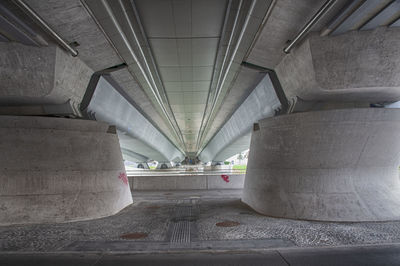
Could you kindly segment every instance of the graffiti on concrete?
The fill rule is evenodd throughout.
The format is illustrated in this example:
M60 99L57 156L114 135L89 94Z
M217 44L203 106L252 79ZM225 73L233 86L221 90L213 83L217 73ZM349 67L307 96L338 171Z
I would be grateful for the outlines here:
M229 176L227 175L221 175L221 177L224 181L228 183L229 181Z
M128 180L127 176L125 172L123 172L119 174L118 178L121 180L122 180L125 185L128 185Z

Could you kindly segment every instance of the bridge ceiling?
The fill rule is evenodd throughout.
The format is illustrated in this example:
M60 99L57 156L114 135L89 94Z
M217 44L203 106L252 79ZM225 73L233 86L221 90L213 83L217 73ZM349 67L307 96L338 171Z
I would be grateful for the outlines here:
M189 155L196 155L214 133L220 125L215 126L214 120L222 105L226 107L237 107L244 98L240 96L236 101L224 102L227 94L237 80L243 59L260 27L271 1L209 0L168 1L162 0L108 1L83 0L86 6L99 26L110 40L127 65L129 74L136 80L165 121L172 136L171 141ZM225 117L217 121L226 120L229 115L225 112ZM240 89L246 92L250 88L247 86ZM120 83L117 75L113 75L115 80ZM246 80L246 84L255 83Z
M79 53L78 57L96 72L124 63L126 67L111 74L113 78L132 100L178 149L190 155L198 155L202 151L228 120L260 80L260 71L250 70L243 67L242 61L273 70L285 55L282 50L286 45L312 17L326 0L150 0L80 0L58 1L25 0L52 28L70 43L74 43ZM381 26L399 26L400 8L399 1L361 1L337 0L335 4L329 11L312 29L320 34L338 34L351 30L369 30ZM37 27L26 17L24 21L36 31ZM7 7L13 7L11 0L1 2ZM44 42L52 42L46 34L42 34ZM14 7L15 14L21 15L19 9Z
M196 1L157 1L139 0L135 2L149 42L172 110L182 134L188 153L196 150L196 142L206 104L208 93L211 83L213 70L222 31L227 2L222 0Z

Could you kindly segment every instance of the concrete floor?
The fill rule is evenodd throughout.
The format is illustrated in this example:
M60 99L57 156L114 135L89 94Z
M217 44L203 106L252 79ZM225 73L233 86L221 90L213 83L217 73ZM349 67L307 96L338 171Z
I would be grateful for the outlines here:
M71 253L26 253L0 254L0 265L5 266L27 265L34 266L52 266L56 265L61 266L72 265L76 266L87 265L94 265L98 266L113 265L123 266L128 265L161 265L166 266L187 265L194 266L199 265L216 266L220 265L243 266L253 265L292 266L370 266L374 265L385 266L400 265L400 245L393 244L382 246L356 247L314 248L278 249L259 252L237 253L192 253L188 254L176 253L168 253L147 255L139 254L99 253L87 253L83 254Z
M179 263L174 265L183 265L193 258L201 265L220 265L207 262L213 260L232 265L244 265L245 260L257 265L266 260L276 261L272 266L286 261L293 265L314 265L307 262L314 257L313 251L324 258L335 258L333 262L343 258L336 258L337 252L343 252L351 261L353 255L365 259L365 255L368 248L375 250L378 261L389 254L388 261L395 260L400 264L400 244L400 222L336 223L302 221L267 217L256 213L240 201L241 190L215 190L197 191L133 192L134 204L114 216L88 221L53 224L20 225L0 227L0 265L7 265L6 262L19 263L25 259L29 261L34 258L44 263L48 260L49 265L73 260L77 262L81 261L98 265L106 265L113 257L123 264L131 259L141 265L153 265L157 262L164 265L173 265L170 260L176 260L175 253L179 253ZM123 239L122 235L138 233L147 234L144 238L134 239ZM218 227L217 223L226 221L238 223L231 227ZM238 261L227 255L227 252L243 259ZM289 260L304 261L305 264L292 264ZM375 264L361 263L353 265L385 265L381 263ZM149 253L165 254L156 256L145 256ZM320 263L319 265L340 265ZM58 253L65 254L57 257Z

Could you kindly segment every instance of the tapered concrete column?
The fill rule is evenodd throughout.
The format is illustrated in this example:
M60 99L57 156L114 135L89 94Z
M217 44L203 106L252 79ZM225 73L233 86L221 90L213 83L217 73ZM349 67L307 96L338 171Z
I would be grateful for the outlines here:
M380 221L400 219L400 187L399 176L400 154L400 109L386 109L370 108L368 109L350 109L300 113L265 119L260 122L259 129L253 132L242 200L255 210L265 215L288 218L330 221Z
M117 135L111 132L107 132L109 127L107 124L91 121L72 119L40 117L24 117L0 116L0 225L27 223L60 222L92 219L112 215L132 203L132 199L127 177L125 171Z

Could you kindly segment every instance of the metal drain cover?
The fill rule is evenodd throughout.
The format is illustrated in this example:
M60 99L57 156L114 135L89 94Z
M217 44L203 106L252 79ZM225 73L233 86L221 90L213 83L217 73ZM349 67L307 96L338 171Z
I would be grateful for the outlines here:
M139 232L133 232L135 233L130 233L124 234L120 236L123 239L140 239L145 238L149 235L147 233Z
M228 221L224 221L216 223L216 226L221 227L234 227L240 225L240 223L235 221L230 221L226 220Z

